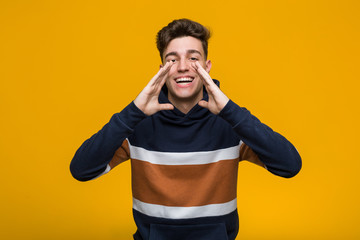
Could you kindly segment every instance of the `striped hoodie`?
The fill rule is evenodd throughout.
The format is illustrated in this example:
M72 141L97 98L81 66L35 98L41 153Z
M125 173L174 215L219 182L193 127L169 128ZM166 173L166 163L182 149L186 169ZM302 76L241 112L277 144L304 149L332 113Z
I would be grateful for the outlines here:
M119 113L114 114L110 120L101 130L85 141L77 151L70 165L72 176L81 182L94 179L108 172L117 165L127 160L131 160L133 203L133 216L138 229L133 239L144 240L206 240L235 239L238 232L237 194L237 177L239 161L246 160L262 165L273 174L288 178L296 175L301 167L301 158L292 144L282 136L261 122L247 110L230 101L217 116L196 104L189 113L185 114L178 110L162 111L148 117L132 102ZM159 97L159 103L168 103L166 86L164 86ZM209 98L204 88L204 100ZM219 82L214 80L218 87Z

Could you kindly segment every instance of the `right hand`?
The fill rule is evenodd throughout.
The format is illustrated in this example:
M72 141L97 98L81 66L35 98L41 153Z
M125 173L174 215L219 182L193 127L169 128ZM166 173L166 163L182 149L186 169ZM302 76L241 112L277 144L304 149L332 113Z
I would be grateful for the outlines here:
M161 90L167 78L169 72L171 68L174 63L169 61L165 65L161 67L157 74L153 77L147 85L134 100L134 104L143 112L148 116L152 115L157 112L163 110L173 110L174 106L169 103L161 104L157 101Z

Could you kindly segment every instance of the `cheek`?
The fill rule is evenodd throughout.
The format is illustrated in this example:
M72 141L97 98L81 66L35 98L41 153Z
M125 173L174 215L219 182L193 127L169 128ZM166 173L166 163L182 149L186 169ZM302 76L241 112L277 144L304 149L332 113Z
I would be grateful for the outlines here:
M176 74L177 71L176 70L177 67L176 64L174 64L169 71L168 76L169 77L174 76L172 75Z

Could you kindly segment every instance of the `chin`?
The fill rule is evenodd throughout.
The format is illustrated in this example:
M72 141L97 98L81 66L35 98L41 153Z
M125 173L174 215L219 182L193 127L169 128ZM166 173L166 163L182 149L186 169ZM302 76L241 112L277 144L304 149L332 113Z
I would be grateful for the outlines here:
M177 101L184 102L190 102L197 101L201 100L202 97L203 96L198 93L184 93L180 94L172 94L172 96L171 98Z
M169 95L169 99L172 99L176 101L187 102L197 101L201 100L202 96L203 87L200 85L194 86L196 85L191 86L179 87L178 85L174 84L175 85L168 84Z

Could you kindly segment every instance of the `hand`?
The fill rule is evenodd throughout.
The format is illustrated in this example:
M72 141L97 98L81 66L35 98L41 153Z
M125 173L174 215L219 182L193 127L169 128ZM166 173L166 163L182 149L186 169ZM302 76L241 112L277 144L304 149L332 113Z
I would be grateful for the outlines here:
M161 89L165 82L167 78L168 73L174 63L172 62L167 62L150 81L147 85L134 100L134 104L142 111L149 116L159 111L164 110L170 110L175 109L173 105L168 103L164 104L159 104L158 99Z
M192 63L192 66L196 71L202 80L208 94L209 98L208 97L208 102L204 100L200 100L198 104L202 107L206 108L211 112L214 114L219 114L220 112L225 106L228 103L229 99L219 88L214 82L206 70L202 67L198 61L194 62L196 63Z

